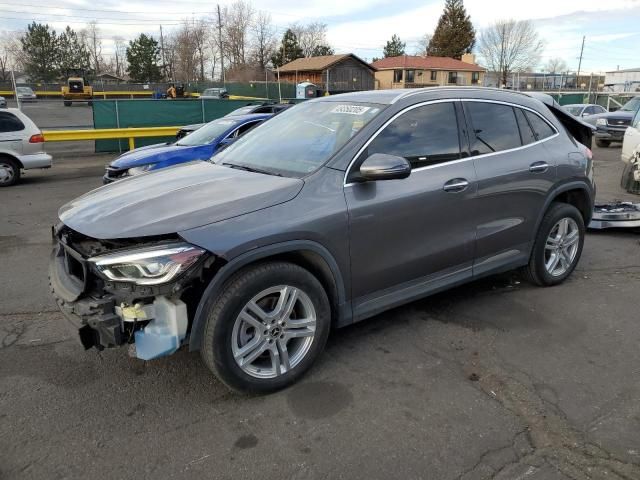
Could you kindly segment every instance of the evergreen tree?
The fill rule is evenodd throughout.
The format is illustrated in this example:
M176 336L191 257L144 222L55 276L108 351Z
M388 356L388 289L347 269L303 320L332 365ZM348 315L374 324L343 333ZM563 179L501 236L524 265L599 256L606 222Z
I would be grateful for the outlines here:
M475 30L463 4L463 0L445 0L445 6L444 11L439 20L427 51L427 55L432 56L450 57L460 59L463 54L471 52L475 44Z
M59 47L59 40L55 30L50 29L48 25L34 22L27 27L27 31L20 39L21 46L24 57L24 70L28 77L32 80L45 82L54 80L58 75Z
M67 77L76 74L76 72L84 72L85 76L88 75L90 68L90 54L85 44L81 41L76 32L67 26L64 32L61 33L58 38L59 58L58 71L63 77Z
M312 56L323 56L334 55L334 50L331 46L327 45L319 45L314 48L314 49L312 53Z
M161 80L161 73L158 64L160 53L158 42L151 36L142 34L135 40L129 42L129 46L126 51L126 57L129 65L128 72L131 78L135 82L152 82Z
M387 42L383 50L383 57L393 57L398 56L405 55L405 51L406 43L401 41L399 37L394 34L391 40Z
M271 58L273 66L277 68L290 62L298 58L304 57L303 51L298 42L297 36L295 34L291 29L287 29L282 39L281 44L275 54Z

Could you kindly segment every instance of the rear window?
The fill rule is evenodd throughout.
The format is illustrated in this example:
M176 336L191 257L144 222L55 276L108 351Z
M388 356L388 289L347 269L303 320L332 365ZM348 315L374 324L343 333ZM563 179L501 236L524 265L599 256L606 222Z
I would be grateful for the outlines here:
M0 112L0 133L11 132L19 131L24 130L25 127L21 120L14 115L8 112Z
M521 146L520 135L514 110L511 106L501 104L482 102L466 102L465 109L469 115L473 133L471 140L471 145L472 155L478 155L516 148Z

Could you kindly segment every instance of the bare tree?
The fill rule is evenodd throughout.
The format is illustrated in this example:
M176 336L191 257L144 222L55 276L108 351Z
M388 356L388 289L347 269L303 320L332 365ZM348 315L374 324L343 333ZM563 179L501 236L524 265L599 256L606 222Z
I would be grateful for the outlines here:
M417 46L415 54L417 55L426 56L432 37L432 35L428 33L425 33L417 42Z
M249 31L252 24L255 13L253 7L248 1L242 0L237 0L229 7L225 7L224 12L224 27L223 52L228 59L230 67L239 65L243 65L247 63L247 54L249 43Z
M115 75L122 78L125 75L127 67L126 62L126 46L125 39L120 36L113 36L114 48L114 61L113 70Z
M194 31L190 22L185 21L182 26L173 36L173 48L175 52L174 75L174 79L185 82L189 82L197 78L197 72L199 64Z
M478 50L489 70L499 73L501 84L505 85L510 72L525 71L534 67L539 63L541 52L544 46L543 42L539 37L531 21L499 20L482 32L478 46Z
M11 70L19 68L20 50L20 46L16 36L8 33L7 31L0 35L0 82L7 82L11 81Z
M208 60L208 38L210 35L210 31L207 27L206 23L202 20L198 21L194 21L191 26L192 32L192 40L194 49L196 54L196 58L199 66L199 73L198 80L202 82L206 80L205 65Z
M274 52L276 48L276 31L272 23L270 13L259 11L251 28L253 36L253 51L252 56L261 70L265 70L266 66Z
M102 47L102 42L100 38L101 33L96 21L92 21L87 24L87 27L80 32L80 39L86 46L90 54L92 70L97 74L101 72L103 66Z
M558 57L549 59L545 67L545 70L550 73L555 73L566 72L568 67L566 62L562 59Z
M327 43L326 39L327 25L320 22L314 22L307 24L299 24L297 23L290 26L290 28L296 36L300 47L305 57L310 57L315 55L320 47L324 47Z

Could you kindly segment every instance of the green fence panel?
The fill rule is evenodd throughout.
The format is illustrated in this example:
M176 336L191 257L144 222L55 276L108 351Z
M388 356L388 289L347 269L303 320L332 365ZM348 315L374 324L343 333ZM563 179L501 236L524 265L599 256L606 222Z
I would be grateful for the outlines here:
M138 100L108 100L94 101L93 106L94 128L124 128L135 127L178 126L207 122L219 118L248 103L246 100ZM128 150L128 139L120 140L99 140L95 142L96 152L115 152ZM171 141L173 137L136 138L136 147Z
M585 103L587 95L583 93L569 93L571 94L563 93L552 93L551 95L560 105L579 104Z

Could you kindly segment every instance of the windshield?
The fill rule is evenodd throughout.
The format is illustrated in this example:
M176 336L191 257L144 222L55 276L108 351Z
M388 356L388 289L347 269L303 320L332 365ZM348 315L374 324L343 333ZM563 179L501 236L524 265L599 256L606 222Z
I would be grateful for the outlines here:
M199 128L192 133L183 138L176 143L176 145L183 146L196 146L208 144L231 128L239 123L237 120L228 119L220 119L210 122Z
M633 112L637 111L640 107L640 97L634 97L622 107L621 107L620 111L629 111Z
M568 105L564 107L569 113L575 116L579 116L584 106L580 105Z
M373 104L329 101L312 101L297 105L284 111L239 140L214 157L213 161L218 164L238 165L271 173L300 178L319 168L356 133L382 110L382 106Z
M21 93L32 93L32 92L31 88L27 87L17 87L17 91Z
M221 92L217 89L206 89L203 93L203 95L210 96L214 96L219 94Z

